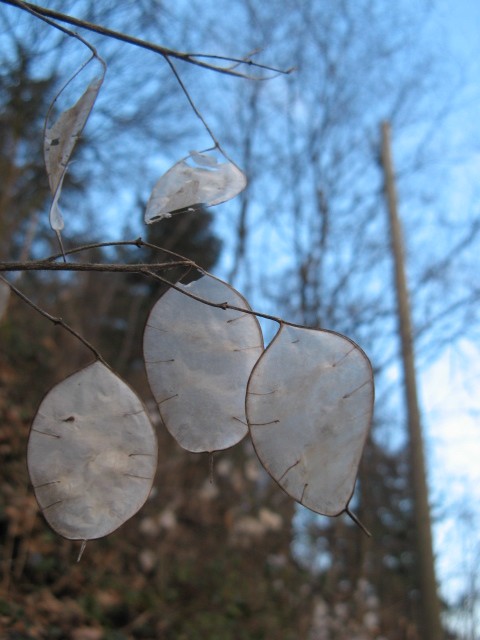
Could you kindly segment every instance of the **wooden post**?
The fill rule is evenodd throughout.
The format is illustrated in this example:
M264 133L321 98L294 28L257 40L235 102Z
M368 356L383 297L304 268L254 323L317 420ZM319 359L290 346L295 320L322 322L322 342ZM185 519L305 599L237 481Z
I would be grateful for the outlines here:
M422 640L442 640L444 636L441 621L433 552L430 511L428 499L421 421L418 400L410 306L405 271L401 223L399 219L390 138L390 124L384 121L381 126L382 151L381 156L385 179L385 193L387 201L390 227L391 248L394 262L394 275L397 306L398 328L400 336L409 440L411 479L413 488L416 553L422 608Z

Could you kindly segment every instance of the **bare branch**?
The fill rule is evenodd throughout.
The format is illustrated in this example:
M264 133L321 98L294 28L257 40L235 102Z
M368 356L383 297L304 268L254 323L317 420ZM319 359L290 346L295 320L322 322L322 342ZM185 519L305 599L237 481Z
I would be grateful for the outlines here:
M165 59L174 58L205 69L232 76L251 79L271 79L266 77L257 78L241 72L236 71L234 67L221 66L202 61L202 59L215 59L229 62L237 66L242 65L269 71L276 75L283 74L289 74L293 69L282 70L257 63L248 58L242 59L198 53L181 52L120 32L55 11L34 4L21 2L20 0L0 0L2 3L11 5L42 17L48 18L62 22L94 32L106 37L118 40L162 55ZM54 23L49 23L57 28L64 30L61 26Z
M209 306L218 308L234 310L275 322L280 325L285 325L302 328L306 325L289 322L279 317L253 310L235 306L227 303L215 303L195 295L184 288L173 283L157 274L154 270L163 270L180 266L186 266L197 270L204 275L212 275L194 262L180 255L149 242L145 242L140 237L135 240L124 241L101 242L74 248L65 252L66 255L103 247L128 246L144 247L164 252L177 258L177 260L163 263L116 264L100 263L57 263L53 261L63 257L61 253L41 261L36 261L19 263L7 262L0 262L0 271L88 271L136 273L153 278L189 297ZM51 317L36 306L19 292L18 295L41 313L47 317ZM15 292L14 287L7 280L0 276ZM55 319L56 323L62 323L61 319ZM330 333L337 334L333 331L322 329ZM351 340L352 344L360 349L356 343Z
M73 248L61 253L50 256L42 260L32 261L6 262L0 262L0 272L47 271L87 271L110 272L139 273L145 273L158 270L165 270L181 266L193 268L201 271L200 267L193 261L184 257L179 254L149 242L145 242L140 237L134 240L98 242ZM148 248L156 251L160 251L176 259L167 262L126 264L118 263L57 263L56 260L65 256L101 248L115 247L132 246L139 248Z
M107 272L141 273L147 271L168 269L180 266L192 266L192 262L187 259L176 261L161 263L147 263L131 264L109 263L58 263L48 260L25 262L0 262L0 271L6 272L31 271L69 271L80 272L84 271Z

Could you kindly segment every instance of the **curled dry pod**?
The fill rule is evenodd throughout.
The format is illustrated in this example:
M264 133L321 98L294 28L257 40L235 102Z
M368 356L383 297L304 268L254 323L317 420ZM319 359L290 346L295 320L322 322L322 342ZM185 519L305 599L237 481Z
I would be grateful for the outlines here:
M27 460L29 473L41 511L52 528L65 538L84 540L95 539L111 533L137 512L147 499L152 485L157 463L157 445L155 433L141 401L121 379L100 362L96 361L58 384L44 398L33 421L28 443Z
M219 152L212 151L203 153L192 151L190 155L173 165L156 183L149 199L144 216L146 224L150 224L174 214L186 211L195 211L202 207L217 205L233 198L246 188L247 181L245 175L235 164L226 158Z
M95 53L89 61L82 66L66 84L49 108L44 133L44 158L51 191L53 195L53 200L50 210L50 223L51 227L58 235L64 227L64 221L58 205L64 179L73 151L89 117L102 85L106 70L105 62ZM95 78L89 83L76 103L62 112L58 119L49 127L52 108L59 97L74 78L90 63L97 65Z
M229 448L241 440L248 432L245 414L245 395L248 378L255 363L263 351L263 338L258 321L253 315L234 310L212 307L171 288L157 302L149 315L144 334L144 356L148 380L165 425L182 447L193 452L209 452ZM251 309L245 299L229 285L211 276L205 276L181 289L213 303L228 303L239 308Z
M260 460L270 474L290 496L313 511L330 516L337 515L346 509L353 491L359 463L372 418L374 394L372 369L369 360L361 349L348 339L336 333L282 325L275 337L255 366L248 384L246 405L248 422L254 446Z

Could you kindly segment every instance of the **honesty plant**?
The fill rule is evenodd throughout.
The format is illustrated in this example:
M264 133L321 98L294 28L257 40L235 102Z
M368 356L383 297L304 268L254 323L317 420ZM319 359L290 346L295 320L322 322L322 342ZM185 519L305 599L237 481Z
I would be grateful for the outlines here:
M257 456L268 472L291 497L315 512L335 516L348 509L373 410L373 374L367 356L352 340L333 332L296 326L252 310L245 298L228 284L202 271L200 279L186 286L167 282L156 272L173 264L197 268L193 262L178 256L164 264L140 265L111 265L109 270L134 272L160 279L170 287L152 308L145 328L143 348L147 376L164 424L180 445L191 452L212 452L232 447L250 433ZM40 510L53 529L66 538L85 541L109 534L139 510L149 495L157 465L156 435L140 399L106 364L96 350L62 321L39 309L11 283L2 278L0 289L0 314L6 302L5 284L42 314L74 334L97 356L94 362L48 391L34 418L28 442L28 469ZM205 152L192 152L163 175L154 186L144 215L147 225L179 213L219 204L239 194L246 186L246 176L225 153L190 98L172 62L172 57L233 76L247 77L236 69L242 64L265 69L249 60L228 60L234 66L217 66L204 60L209 56L183 54L145 43L164 57L215 145ZM80 40L93 52L89 61L101 67L74 105L67 108L50 127L50 107L44 133L45 162L53 197L49 221L59 240L64 224L58 205L62 184L76 143L94 105L105 75L105 63L83 38L59 25L51 16L69 22L73 19L49 11L46 19L41 8L21 3L16 5ZM62 247L63 264L53 259L20 265L18 269L75 269ZM279 331L266 349L257 316L279 322ZM108 265L89 265L89 269L107 270ZM148 245L139 239L131 244Z

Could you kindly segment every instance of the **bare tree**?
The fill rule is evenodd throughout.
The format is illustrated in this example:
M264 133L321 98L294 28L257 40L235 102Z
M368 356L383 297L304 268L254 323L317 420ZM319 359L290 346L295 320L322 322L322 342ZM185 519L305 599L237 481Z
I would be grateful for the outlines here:
M424 617L424 633L426 638L434 639L442 637L440 610L435 572L430 513L426 475L423 435L421 424L411 322L411 314L405 270L402 227L399 216L393 162L391 150L391 137L389 123L384 122L381 129L382 145L382 161L385 173L385 188L389 214L391 245L394 262L394 277L398 311L398 322L402 351L402 361L409 442L410 460L416 528L416 550L419 567L419 583L421 587L422 609Z
M310 324L347 332L369 347L377 374L377 419L372 446L381 441L386 453L371 456L372 463L388 472L387 458L393 448L399 452L398 473L406 473L408 466L401 454L407 436L403 426L404 407L398 376L398 342L394 295L389 278L391 266L380 163L379 122L386 117L392 121L399 150L399 186L406 211L406 246L416 342L420 363L460 335L475 336L478 329L473 247L478 245L478 215L475 210L452 213L432 193L440 190L445 163L439 163L441 135L446 114L456 107L451 97L459 88L447 58L440 62L430 47L429 12L426 4L420 12L389 12L381 3L343 4L283 2L255 8L250 3L244 13L253 48L266 33L273 51L296 67L296 73L280 82L281 89L261 91L251 110L262 133L262 143L250 150L250 164L256 177L247 204L238 210L237 260L231 270L240 284L247 280L273 310L282 309L289 316ZM405 508L403 556L406 560L403 609L397 616L408 616L420 630L424 617L417 603L419 585L415 577L414 541L406 529L417 526L407 516ZM392 562L392 593L397 571L405 570L392 548L385 552L384 563ZM388 589L379 573L386 568L380 562L376 575L368 574L386 596ZM375 526L361 509L362 516L374 531L381 531L381 506ZM357 500L375 508L363 490L361 476ZM356 559L367 567L371 556L370 549ZM364 490L373 490L365 467ZM332 540L332 563L339 550ZM407 482L404 505L411 504ZM341 536L339 523L332 538ZM288 25L281 17L288 11Z

